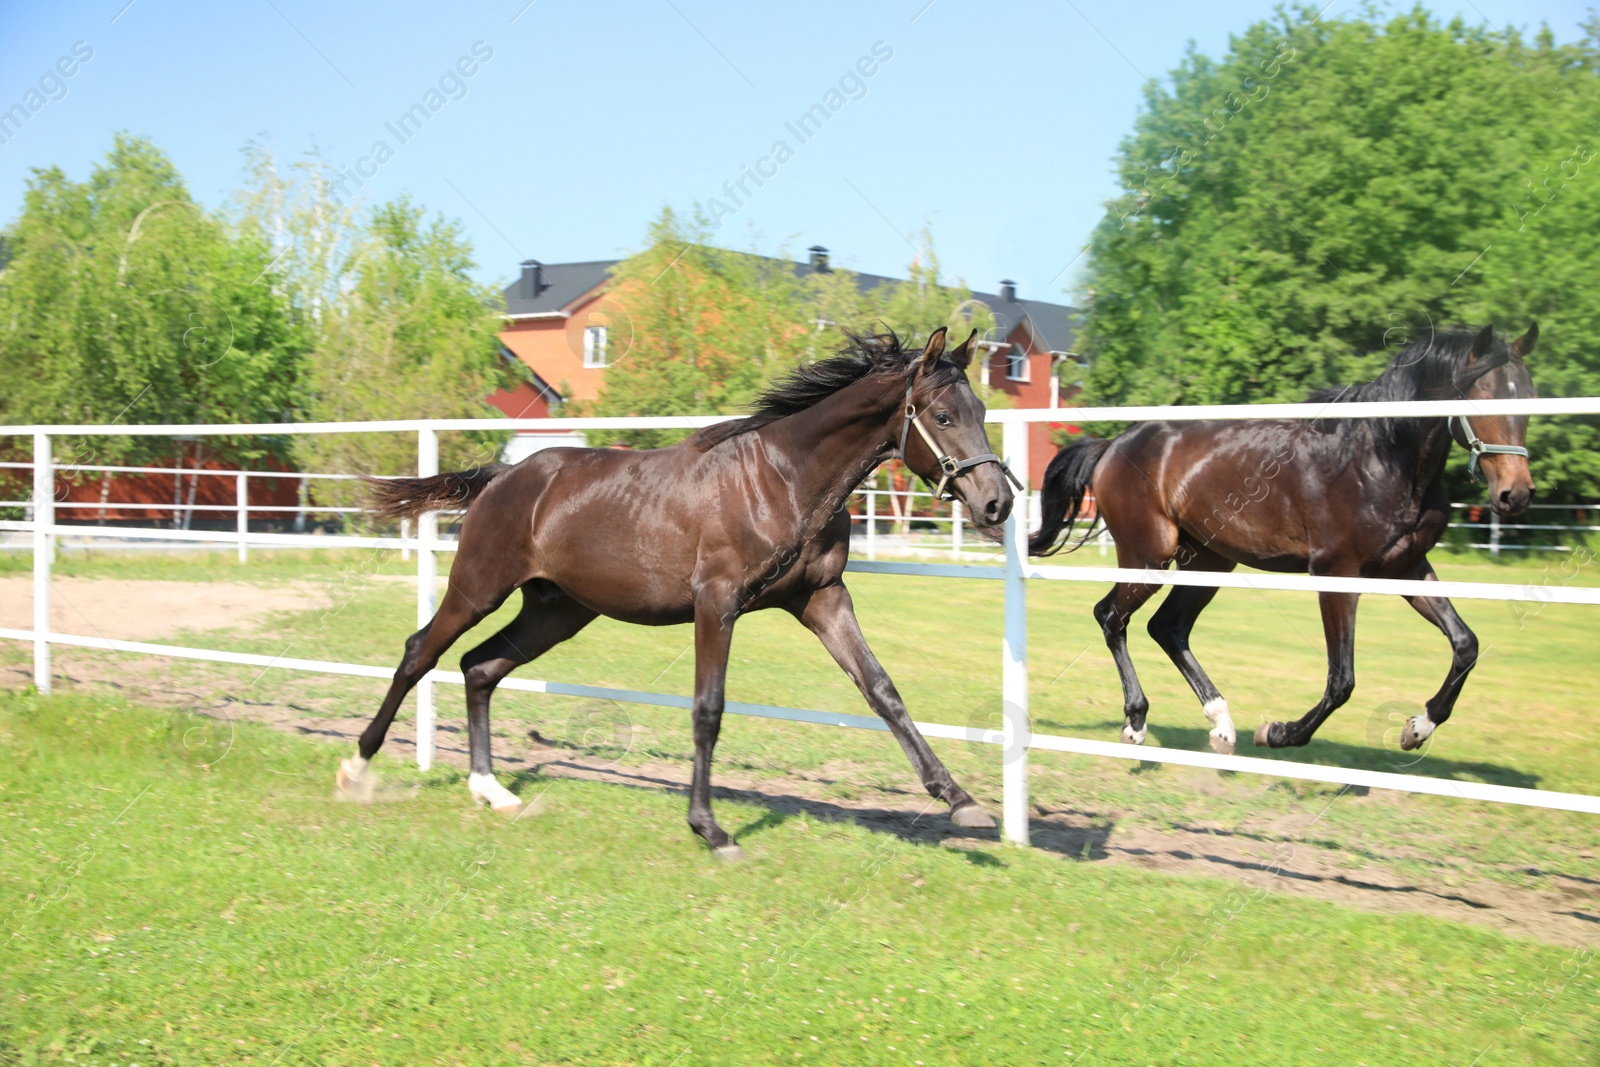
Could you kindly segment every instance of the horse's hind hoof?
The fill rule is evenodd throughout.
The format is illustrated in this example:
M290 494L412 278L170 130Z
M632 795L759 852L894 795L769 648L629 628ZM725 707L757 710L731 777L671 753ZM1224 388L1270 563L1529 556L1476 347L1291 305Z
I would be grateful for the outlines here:
M1125 724L1122 728L1120 738L1123 743L1137 745L1142 745L1147 737L1148 727L1135 730L1130 726Z
M996 827L996 819L976 803L969 803L952 811L950 816L953 824L959 827L973 829L988 829Z
M1257 729L1254 734L1253 741L1254 745L1261 747L1279 747L1273 744L1271 737L1272 731L1272 727L1278 724L1274 723L1262 723Z
M729 844L712 849L713 856L719 861L725 863L740 863L746 859L746 854L737 844L729 843Z
M470 774L469 779L469 790L473 799L488 806L496 814L507 816L519 815L524 808L520 798L500 784L491 774Z
M1235 740L1211 734L1209 738L1211 748L1215 753L1227 755L1235 755L1236 745Z

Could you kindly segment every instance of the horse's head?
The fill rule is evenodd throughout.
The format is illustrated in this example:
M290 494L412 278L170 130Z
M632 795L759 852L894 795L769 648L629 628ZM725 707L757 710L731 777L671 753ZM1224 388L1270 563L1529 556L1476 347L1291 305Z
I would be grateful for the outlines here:
M913 358L900 437L900 454L908 467L928 483L962 501L972 522L985 527L999 526L1009 516L1014 498L1008 471L990 447L984 425L985 406L971 388L966 371L971 362L976 331L958 347L946 353L946 330L942 326L931 335L922 354Z
M1524 416L1474 415L1450 419L1450 430L1456 442L1471 452L1469 468L1474 477L1487 482L1491 506L1502 516L1520 515L1531 503L1535 491L1525 443L1528 418ZM1492 326L1486 326L1474 340L1467 366L1468 373L1483 360L1494 365L1488 371L1475 376L1462 395L1467 400L1488 400L1530 398L1537 396L1525 359L1537 343L1538 329L1536 322L1520 337L1508 343L1495 338Z

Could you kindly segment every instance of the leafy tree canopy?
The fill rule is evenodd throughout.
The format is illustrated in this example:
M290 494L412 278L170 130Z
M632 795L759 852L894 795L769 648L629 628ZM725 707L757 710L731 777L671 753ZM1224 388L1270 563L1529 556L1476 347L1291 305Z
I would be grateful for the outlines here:
M1199 403L1302 399L1315 386L1372 378L1399 349L1434 325L1492 322L1510 335L1538 320L1542 341L1529 363L1542 394L1600 395L1600 243L1593 239L1600 216L1600 50L1594 21L1585 39L1570 45L1436 20L1420 8L1380 23L1376 16L1320 20L1313 8L1298 8L1249 27L1219 61L1191 51L1166 84L1148 85L1144 110L1116 160L1123 189L1094 233L1087 273L1085 350L1093 361L1087 393L1095 402ZM1600 497L1600 430L1595 419L1534 419L1529 436L1543 496Z

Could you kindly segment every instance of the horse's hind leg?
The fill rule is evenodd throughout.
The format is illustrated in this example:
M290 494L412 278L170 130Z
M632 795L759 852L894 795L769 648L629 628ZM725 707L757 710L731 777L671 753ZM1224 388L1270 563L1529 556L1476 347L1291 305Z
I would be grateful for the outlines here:
M1115 662L1123 690L1125 723L1121 732L1121 741L1141 745L1146 737L1148 704L1127 648L1127 625L1130 618L1160 587L1146 584L1117 583L1107 596L1097 603L1093 612ZM1151 501L1141 498L1121 501L1107 494L1101 500L1102 514L1116 542L1118 563L1123 568L1165 568L1178 551L1179 528L1152 508Z
M379 710L359 739L357 756L344 761L336 777L340 791L352 795L358 793L369 762L379 750L403 700L421 679L436 666L439 659L460 636L499 606L509 589L490 599L480 601L466 595L452 576L452 582L432 620L406 640L404 655Z
M489 703L495 689L508 674L581 631L597 614L562 594L547 601L536 587L549 583L536 583L523 587L523 605L518 615L496 634L464 655L460 664L465 681L470 753L469 789L473 797L501 813L521 811L520 800L496 780L492 771Z
M1449 600L1441 597L1405 597L1413 608L1440 629L1450 641L1452 656L1450 672L1437 694L1427 702L1425 715L1411 716L1402 729L1401 745L1406 751L1418 748L1429 738L1436 727L1448 719L1469 674L1475 665L1478 652L1478 639L1460 617ZM1437 577L1430 563L1425 558L1410 577L1417 580L1436 581Z
M1147 627L1150 636L1163 648L1200 700L1204 714L1213 725L1210 735L1210 746L1217 753L1234 754L1237 739L1228 704L1202 668L1190 649L1189 638L1196 619L1215 597L1218 588L1177 586L1173 588L1153 615ZM1220 572L1232 571L1235 564L1210 550L1190 548L1194 555L1179 565L1185 570Z

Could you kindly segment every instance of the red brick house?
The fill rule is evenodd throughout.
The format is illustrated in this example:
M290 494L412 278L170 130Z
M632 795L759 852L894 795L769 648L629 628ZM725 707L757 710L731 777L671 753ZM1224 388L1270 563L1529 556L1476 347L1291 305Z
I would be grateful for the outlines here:
M511 417L533 418L548 415L552 403L565 399L591 400L598 395L614 340L613 329L625 328L606 298L609 275L617 260L553 264L524 261L518 279L504 289L505 326L500 335L507 358L517 359L529 369L529 380L516 389L495 394L489 402ZM971 297L991 309L997 326L983 343L987 357L977 366L978 379L1010 396L1016 407L1056 407L1078 390L1074 384L1063 390L1058 376L1063 362L1074 372L1077 358L1073 353L1078 311L1070 306L1018 298L1015 283L1005 279L998 294L974 292ZM1050 424L1033 424L1030 430L1030 484L1037 486L1053 452ZM514 459L542 447L572 440L564 435L520 436L509 452ZM813 245L808 262L791 265L798 274L830 272L828 249ZM886 284L904 284L904 280L856 272L856 282L864 291Z

